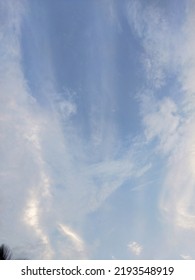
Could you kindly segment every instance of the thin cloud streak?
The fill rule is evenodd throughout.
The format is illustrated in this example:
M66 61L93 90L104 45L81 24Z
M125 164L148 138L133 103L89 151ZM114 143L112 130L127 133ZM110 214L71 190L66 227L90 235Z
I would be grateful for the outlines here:
M79 251L77 252L85 253L85 246L83 241L79 235L78 237L78 234L74 232L71 228L61 224L59 224L59 230L69 238L70 238L70 239L74 245L76 249L77 250Z

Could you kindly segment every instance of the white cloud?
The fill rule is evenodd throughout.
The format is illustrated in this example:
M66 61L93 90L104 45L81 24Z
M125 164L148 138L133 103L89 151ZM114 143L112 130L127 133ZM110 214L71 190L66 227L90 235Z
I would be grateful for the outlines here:
M130 1L127 11L129 23L139 38L144 50L143 53L143 62L147 77L147 84L148 88L143 89L140 95L139 94L146 139L156 156L160 156L162 170L164 170L164 181L159 183L160 192L159 207L166 223L162 223L174 241L171 245L175 242L179 248L186 249L185 247L188 242L188 232L194 232L195 226L195 209L194 205L195 193L195 132L195 66L195 44L194 29L195 21L194 17L195 7L195 1L186 1L186 9L183 14L183 25L176 30L173 26L169 25L166 16L159 7L153 5L152 3L144 5L142 1ZM174 92L167 92L166 87L162 88L173 74L173 85L175 82ZM183 254L183 258L188 258L190 255ZM193 250L189 249L189 254L193 255ZM193 237L189 243L194 244ZM163 90L165 96L162 98ZM161 91L159 95L159 88Z
M167 49L173 57L174 64L169 68L172 70L177 67L178 79L180 86L180 92L183 92L183 101L178 102L176 97L175 102L169 98L164 98L160 101L158 100L152 103L151 110L144 114L143 118L145 126L146 138L150 141L156 138L158 139L157 146L160 152L165 153L168 157L167 174L164 181L164 185L162 193L160 205L169 221L174 225L187 229L191 229L195 227L195 213L193 203L195 195L194 156L194 145L195 137L194 130L195 110L194 95L195 91L194 82L195 66L194 43L194 34L193 30L194 22L194 2L191 1L188 8L182 34L180 34L179 41L177 35L173 36L175 41L175 45L178 45L178 49L174 46L175 53L173 54L171 50ZM158 62L158 58L153 52L163 41L163 37L159 39L154 30L152 46L152 58ZM165 41L171 41L169 34L163 34ZM160 70L164 67L161 63L159 64ZM154 44L158 38L158 45ZM158 26L159 21L155 23ZM153 25L149 26L153 29Z
M180 227L188 229L195 228L195 210L193 204L195 193L194 185L195 183L195 174L194 170L195 162L195 155L193 151L194 143L195 139L194 128L194 118L183 125L182 130L183 132L180 136L179 141L175 143L176 148L175 152L171 154L169 161L168 169L166 179L165 177L164 187L161 199L161 206L164 211L167 212L167 216L170 220L174 221L174 224Z
M195 119L195 86L193 78L195 74L195 58L194 47L195 43L194 36L194 16L195 2L190 0L187 7L186 20L183 27L182 39L182 43L178 49L176 55L179 67L179 74L178 78L180 82L183 93L183 101L180 110L183 113L184 119L180 126L180 134L178 140L173 142L177 149L171 155L169 162L168 170L161 202L161 206L174 223L181 228L190 229L195 228L195 210L193 205L195 196L195 171L194 173L195 159L194 147L195 139L194 127Z
M159 140L158 149L164 153L170 153L175 148L175 144L178 140L179 135L178 130L181 120L177 107L173 100L169 99L171 98L166 97L161 101L157 101L154 107L150 109L150 113L148 113L143 117L143 121L145 125L145 130L146 138L149 142L150 141L156 138Z
M161 87L164 83L165 77L165 72L168 68L172 68L172 63L171 65L173 48L172 41L172 37L171 30L168 23L162 11L157 5L147 4L138 0L128 1L127 10L127 18L130 25L136 36L139 38L144 51L142 57L142 61L145 71L146 76L150 83L150 86L157 89Z
M1 217L0 215L2 229L0 234L2 239L11 246L27 244L29 238L32 242L37 242L36 234L29 233L28 229L26 228L22 218L25 208L27 199L29 202L29 210L26 216L31 215L30 221L36 228L38 234L42 234L37 221L37 216L36 199L29 200L29 191L36 185L39 178L39 173L45 174L44 168L40 166L39 158L35 159L36 155L39 154L39 132L37 132L37 122L28 110L31 105L31 98L29 98L27 87L22 71L20 61L21 57L20 48L20 26L25 8L25 1L10 1L5 3L1 1L1 7L3 12L0 16L0 51L3 58L0 65L0 81L1 91L0 95L1 101L0 109L1 119L0 127L1 135L1 144L0 148L1 158L1 169L2 171L0 179L1 206ZM38 171L40 167L40 173Z
M65 225L61 224L59 224L58 229L59 227L59 231L69 239L72 243L74 247L74 249L79 253L77 254L82 256L82 258L86 258L87 256L86 251L85 244L81 237L74 231L69 227Z
M128 248L133 255L138 256L142 253L143 249L143 248L138 242L134 241L132 243L131 241L128 245Z
M180 254L182 255L180 255L182 259L187 260L188 260L192 259L190 255Z

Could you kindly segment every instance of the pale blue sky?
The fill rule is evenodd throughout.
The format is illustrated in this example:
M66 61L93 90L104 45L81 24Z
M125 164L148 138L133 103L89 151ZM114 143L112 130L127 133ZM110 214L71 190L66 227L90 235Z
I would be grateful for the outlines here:
M0 101L0 153L1 157L0 170L0 242L9 244L15 255L38 259L195 259L194 241L195 219L194 199L195 195L195 136L194 132L195 110L195 52L194 22L195 0L156 1L128 0L10 0L6 1L0 0Z

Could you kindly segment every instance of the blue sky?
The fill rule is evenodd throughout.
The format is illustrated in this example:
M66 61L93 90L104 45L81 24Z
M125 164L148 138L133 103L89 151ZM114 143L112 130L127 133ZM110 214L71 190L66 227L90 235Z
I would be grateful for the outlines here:
M195 0L156 1L128 0L61 0L57 1L47 0L0 0L0 150L0 242L9 244L17 258L23 256L33 259L195 259L194 245L195 217L194 201L195 195L195 136L193 127L195 122L195 52L194 22Z

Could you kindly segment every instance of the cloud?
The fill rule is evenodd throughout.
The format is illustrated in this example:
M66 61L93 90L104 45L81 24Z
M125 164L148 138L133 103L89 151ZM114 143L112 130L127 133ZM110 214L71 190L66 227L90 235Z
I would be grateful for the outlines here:
M194 147L195 135L194 131L195 113L195 105L194 101L195 91L195 85L192 79L195 73L195 67L194 40L193 27L194 19L193 15L195 7L194 5L194 1L190 1L187 7L186 20L183 27L183 31L182 35L183 39L182 44L176 54L180 68L179 71L178 79L181 85L181 89L183 94L183 100L180 109L184 118L179 128L180 132L178 140L174 142L176 149L171 155L169 163L169 168L165 182L164 193L163 191L161 207L168 212L175 224L182 228L189 229L195 229L195 210L193 206L193 202L195 195L195 179L194 166L195 162Z
M40 173L38 171L36 164L40 159L35 160L39 147L38 129L39 127L29 110L32 105L32 100L28 93L27 85L22 72L21 65L20 38L20 26L22 21L22 17L25 9L25 1L10 1L6 3L1 3L1 12L3 9L3 17L1 13L0 19L1 23L0 34L1 45L0 50L3 58L1 62L0 70L1 100L1 121L0 125L1 135L0 134L1 142L0 152L1 154L1 182L0 186L1 194L1 224L2 228L1 235L2 240L8 239L10 245L21 244L26 242L30 236L28 230L19 230L25 226L22 220L22 214L29 196L29 188L33 188L36 184ZM36 218L36 201L32 198L29 204L29 215L31 215L31 223L36 225L38 231L38 226ZM42 176L45 171L41 168ZM36 239L34 234L31 239ZM37 164L41 167L40 162ZM30 149L33 145L33 150Z
M140 41L141 48L143 49L143 53L140 57L142 62L145 73L151 87L157 89L163 86L165 82L165 73L168 69L172 68L172 51L173 51L171 30L167 21L165 15L161 9L156 5L146 3L137 0L128 1L126 12L127 10L127 19L136 37L138 37Z
M128 245L128 248L131 253L136 256L138 256L142 253L143 249L143 247L138 243L134 241L132 243L131 241Z
M69 227L65 225L61 224L59 224L59 231L67 237L72 243L74 247L74 249L78 252L78 256L79 254L83 257L81 258L86 258L86 250L84 242L79 235L75 232Z
M194 119L190 121L189 120L183 125L182 130L183 133L180 135L179 142L175 142L176 149L174 153L170 156L167 174L164 184L164 188L162 193L161 202L161 206L170 219L174 221L174 224L182 228L191 229L195 228L195 213L193 205L193 200L195 193L194 185L195 181L194 165L195 161L193 149L195 139L194 130Z
M147 141L151 141L156 138L158 139L158 149L162 152L166 154L172 152L175 146L175 143L178 141L179 135L178 129L181 122L182 121L178 111L177 106L174 101L167 97L162 100L155 101L155 106L149 111L151 112L144 115L143 120L145 127L145 133Z
M139 95L141 116L143 121L143 125L147 146L151 151L153 158L158 160L164 178L159 184L159 203L158 205L162 215L162 224L174 241L170 245L175 251L173 243L178 245L176 246L185 252L188 246L190 258L194 258L193 252L188 243L189 238L188 234L195 231L195 209L194 205L195 191L195 151L194 147L195 139L195 85L194 81L195 69L195 56L194 49L195 45L194 28L194 23L195 1L187 1L183 14L182 24L174 26L161 8L151 3L145 6L142 1L128 1L127 17L130 25L135 34L139 39L140 44L143 49L142 61L147 80L143 82L143 86ZM190 238L190 244L194 244L194 238ZM170 88L169 79L171 80L171 86Z
M182 254L180 255L182 259L187 260L188 260L192 259L190 255L186 255Z

